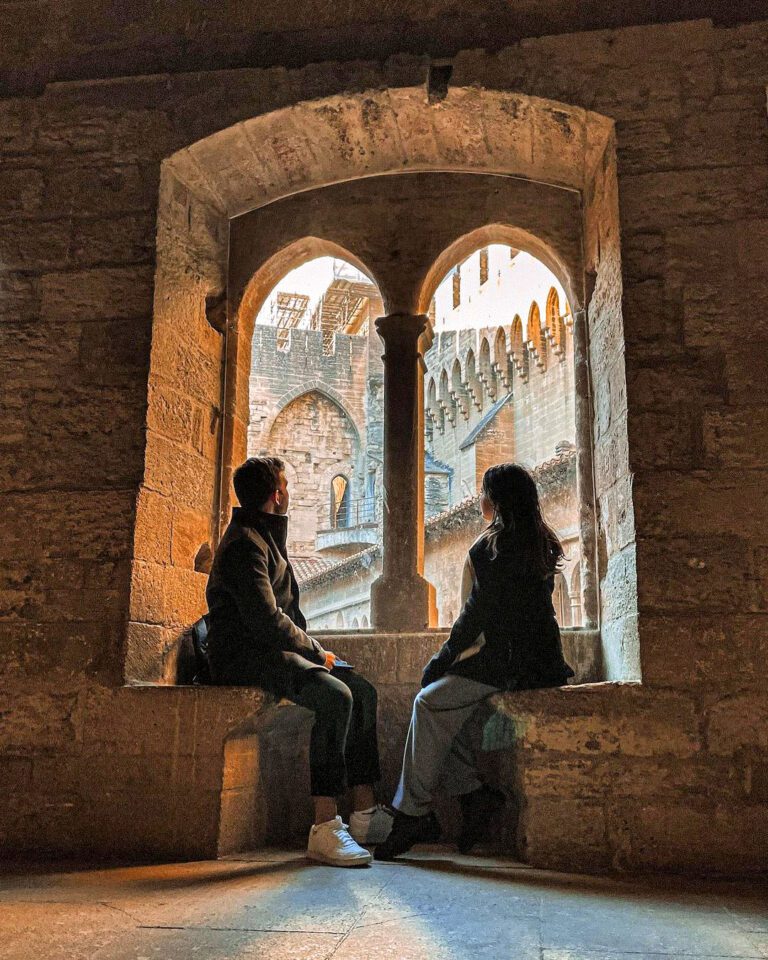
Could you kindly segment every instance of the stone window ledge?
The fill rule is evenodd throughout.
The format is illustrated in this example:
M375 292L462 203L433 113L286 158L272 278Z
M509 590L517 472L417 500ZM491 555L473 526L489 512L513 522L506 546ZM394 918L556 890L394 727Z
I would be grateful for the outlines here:
M358 671L378 686L397 684L416 685L420 683L423 667L448 636L448 629L433 628L419 633L386 633L370 629L362 629L347 632L313 631L312 635L317 637L326 649L331 650L355 666ZM576 672L571 685L595 684L603 679L600 631L581 628L570 628L561 630L565 657ZM182 687L182 684L150 680L128 682L127 687ZM233 687L220 689L259 689Z

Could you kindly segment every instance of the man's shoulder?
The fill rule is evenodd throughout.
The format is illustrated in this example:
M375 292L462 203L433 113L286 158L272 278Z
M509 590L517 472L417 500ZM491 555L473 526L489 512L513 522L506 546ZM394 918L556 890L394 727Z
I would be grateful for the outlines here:
M256 530L231 520L218 546L217 554L221 557L246 553L252 554L255 550L267 557L269 550L268 544L262 535Z

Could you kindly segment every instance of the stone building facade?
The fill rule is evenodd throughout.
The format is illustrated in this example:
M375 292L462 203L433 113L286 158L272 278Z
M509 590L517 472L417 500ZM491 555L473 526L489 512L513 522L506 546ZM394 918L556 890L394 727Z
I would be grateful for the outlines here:
M124 5L75 0L67 4L5 4L0 55L0 354L3 400L0 661L0 844L5 854L183 859L237 848L264 792L254 743L277 709L261 691L174 686L173 653L179 632L204 610L203 546L213 547L229 497L228 472L246 451L251 303L284 255L298 261L314 246L353 248L379 281L387 315L418 318L384 325L389 351L418 330L431 295L430 278L462 260L462 237L496 231L561 271L573 310L578 417L592 438L593 516L599 635L607 681L502 699L500 706L516 729L515 746L500 753L500 771L524 811L502 841L534 865L580 870L668 870L732 874L763 871L768 853L766 498L768 143L765 102L768 25L762 4L705 0L678 3L473 5L357 3L320 12L317 4ZM382 632L339 640L337 648L378 683L381 694L385 791L390 790L421 665L440 642L440 633ZM256 224L239 274L231 257L249 216ZM385 423L396 427L406 418L384 398ZM425 182L439 182L440 203L430 198ZM402 378L410 405L413 367Z
M461 573L467 549L483 528L477 499L485 469L494 464L515 459L533 470L541 488L544 513L561 537L567 556L557 579L556 607L562 626L581 625L580 550L575 454L573 319L560 282L542 263L505 245L492 245L473 252L439 284L431 307L434 341L424 357L425 449L425 575L436 590L437 625L450 625L459 611ZM381 344L372 321L382 301L372 283L352 321L360 332L348 334L349 321L341 321L331 338L321 311L316 312L313 329L304 329L307 297L287 290L277 296L301 304L301 315L291 316L292 329L257 323L254 329L249 390L248 452L252 455L278 454L286 464L291 494L289 545L303 590L303 607L311 629L366 629L371 623L370 586L381 572L382 466L380 397L382 380ZM333 486L340 482L344 492L343 506L336 502ZM335 278L324 301L334 292Z

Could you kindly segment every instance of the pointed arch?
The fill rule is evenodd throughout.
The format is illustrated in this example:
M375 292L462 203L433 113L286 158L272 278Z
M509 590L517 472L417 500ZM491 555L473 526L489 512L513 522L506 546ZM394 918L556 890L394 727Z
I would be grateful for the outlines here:
M537 302L533 300L529 312L526 333L526 341L535 358L537 364L542 370L546 365L546 343L543 330L540 309Z
M513 319L510 329L510 350L515 358L521 358L523 353L524 339L525 341L523 326L520 316L516 314Z
M476 251L492 244L506 245L517 251L525 251L543 263L555 276L563 287L568 297L576 302L576 286L567 267L556 251L532 233L509 224L495 223L474 230L458 238L438 256L426 273L418 299L418 311L426 314L437 287L448 274Z
M314 380L305 383L288 391L279 398L273 406L262 430L262 437L268 437L279 415L294 401L305 395L315 393L320 394L337 406L349 421L354 429L357 443L361 443L361 438L365 433L364 428L356 422L355 417L349 409L340 393L326 383L318 380Z
M252 336L256 317L264 303L281 279L293 270L313 260L323 257L332 257L350 264L366 276L378 289L379 285L372 272L354 253L329 240L312 236L307 236L288 244L274 254L260 266L251 277L244 290L239 293L239 302L237 310L237 322L241 324L248 337Z
M565 325L562 319L560 301L557 290L553 286L549 292L546 304L546 316L545 325L548 338L557 356L562 356L565 351L565 338L566 334Z

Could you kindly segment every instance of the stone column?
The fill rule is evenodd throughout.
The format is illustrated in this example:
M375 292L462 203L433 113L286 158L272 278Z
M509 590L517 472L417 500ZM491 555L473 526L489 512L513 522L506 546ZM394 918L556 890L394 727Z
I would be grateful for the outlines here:
M599 628L600 616L597 559L597 539L593 453L593 410L590 368L588 324L586 311L580 310L574 314L574 378L577 457L577 493L579 505L579 523L582 555L581 560L581 588L582 626L592 629Z
M383 574L372 584L371 597L372 626L381 631L421 631L430 625L430 613L434 608L434 589L423 577L423 458L424 454L423 391L420 339L427 329L428 319L425 315L393 314L376 320L376 328L384 343L384 435Z

